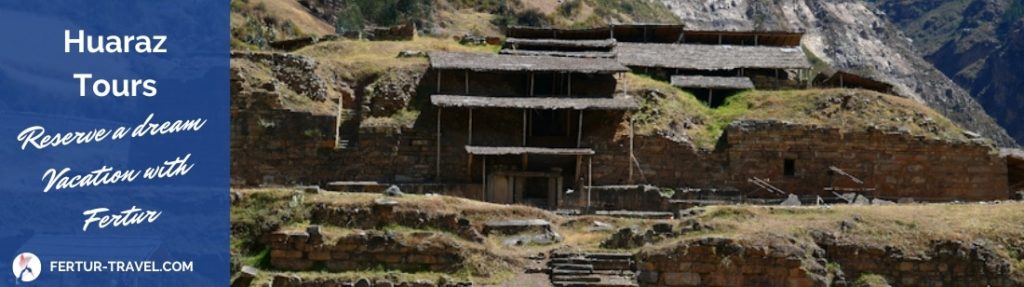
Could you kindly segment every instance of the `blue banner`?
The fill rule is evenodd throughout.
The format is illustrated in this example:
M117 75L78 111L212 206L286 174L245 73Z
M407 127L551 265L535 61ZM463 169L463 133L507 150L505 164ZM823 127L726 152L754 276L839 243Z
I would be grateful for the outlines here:
M4 1L0 7L0 193L0 286L226 286L229 280L229 157L229 1Z

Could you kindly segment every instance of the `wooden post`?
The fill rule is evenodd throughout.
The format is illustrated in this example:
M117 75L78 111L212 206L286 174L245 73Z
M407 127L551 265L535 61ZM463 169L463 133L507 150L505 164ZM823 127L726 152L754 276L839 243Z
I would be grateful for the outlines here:
M441 92L441 82L442 70L437 70L437 93L440 94Z
M473 109L471 108L469 109L468 130L468 134L467 145L472 145L473 135Z
M465 95L469 96L469 79L468 81L469 75L469 70L465 70L465 75L464 79L465 83Z
M571 83L572 85L571 78L571 73L567 73L567 96L571 97Z
M441 124L442 108L438 107L437 111L437 115L436 148L436 180L440 181L441 173Z
M531 72L530 75L530 89L529 94L531 97L535 95L535 77L534 72Z
M754 38L754 44L755 46L759 45L759 35L756 35L755 33Z
M592 181L592 157L594 156L590 155L592 156L588 156L588 181L586 189L587 189L587 209L589 210L591 206Z
M713 89L710 88L708 89L709 93L709 99L708 106L711 107L712 107L713 99Z
M628 117L629 123L629 162L628 167L629 165L628 181L630 184L634 184L633 175L633 171L634 149L634 121L631 112Z
M722 45L723 40L722 39L722 35L720 32L718 35L718 44L721 45Z
M583 110L578 110L579 116L578 128L577 143L577 148L581 147L582 136L583 118Z
M575 188L580 189L581 193L582 191L582 186L583 182L580 178L580 176L582 172L582 155L577 154L576 157L576 161L574 171L575 169L575 173L573 181Z
M483 186L482 190L485 195L487 192L487 184L486 163L486 156L481 156L482 158L482 186Z
M523 110L522 123L522 146L527 146L527 112L529 112L525 109Z

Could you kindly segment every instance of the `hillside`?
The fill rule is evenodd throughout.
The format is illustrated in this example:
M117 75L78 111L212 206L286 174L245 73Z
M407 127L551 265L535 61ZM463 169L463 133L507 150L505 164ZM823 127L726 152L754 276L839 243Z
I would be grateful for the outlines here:
M1024 36L1024 17L1024 1L1014 0L983 1L977 0L961 0L957 1L877 1L877 7L914 42L914 46L928 61L966 90L1019 142L1024 141L1024 122L1019 111L1024 108L1024 98L1021 93L1023 79L1019 76L1024 72Z
M825 1L787 0L770 2L758 1L720 1L662 0L689 28L706 29L753 29L776 30L802 30L808 32L803 41L804 47L817 57L836 67L856 71L895 83L898 93L915 99L942 113L963 127L993 139L1000 145L1015 145L1013 139L995 122L966 90L960 87L918 54L913 45L903 34L898 27L890 23L883 14L863 1Z
M832 89L815 89L792 91L748 91L729 97L724 105L713 109L698 101L693 95L667 84L644 77L630 74L628 86L635 87L634 93L641 98L641 109L636 116L640 134L658 134L694 142L697 147L711 150L726 126L738 120L779 120L803 125L836 127L845 132L861 132L871 128L904 132L913 135L952 141L966 141L961 129L937 112L913 100L864 90Z

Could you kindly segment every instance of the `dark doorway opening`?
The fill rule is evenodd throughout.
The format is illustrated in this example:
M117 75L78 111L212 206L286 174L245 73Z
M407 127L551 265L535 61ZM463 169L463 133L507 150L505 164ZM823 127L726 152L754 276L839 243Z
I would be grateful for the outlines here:
M787 176L795 176L795 160L793 159L785 159L784 162L784 175Z

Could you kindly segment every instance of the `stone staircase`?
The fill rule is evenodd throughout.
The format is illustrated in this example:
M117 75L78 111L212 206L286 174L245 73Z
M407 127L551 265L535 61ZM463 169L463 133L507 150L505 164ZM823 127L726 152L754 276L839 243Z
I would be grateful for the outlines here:
M634 287L638 286L635 276L636 265L631 254L600 253L586 253L556 252L551 254L547 265L552 286L559 287Z

